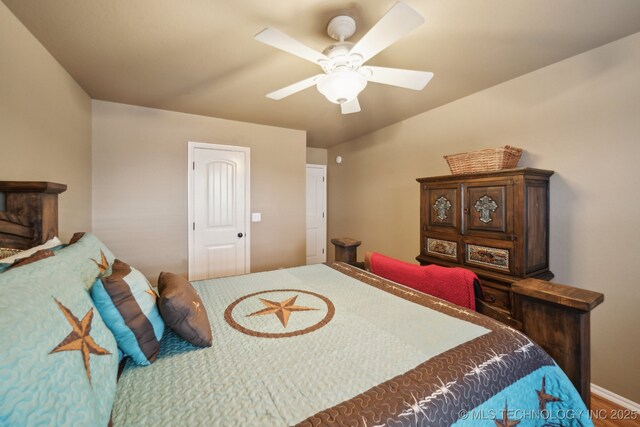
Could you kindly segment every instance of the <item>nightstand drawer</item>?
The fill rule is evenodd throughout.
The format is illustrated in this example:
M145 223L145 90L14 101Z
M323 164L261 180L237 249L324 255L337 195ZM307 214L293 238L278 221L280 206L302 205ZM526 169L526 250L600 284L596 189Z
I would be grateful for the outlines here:
M482 281L481 284L484 296L484 301L488 304L496 308L509 312L511 307L511 299L509 291L495 284Z

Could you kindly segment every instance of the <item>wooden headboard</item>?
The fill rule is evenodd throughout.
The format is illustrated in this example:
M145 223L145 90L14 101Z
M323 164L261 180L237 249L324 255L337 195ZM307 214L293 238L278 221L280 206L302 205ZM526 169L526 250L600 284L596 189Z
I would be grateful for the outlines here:
M38 245L58 235L58 195L67 189L66 185L52 182L16 181L0 181L0 192L2 196L0 203L0 247L8 248L25 249Z

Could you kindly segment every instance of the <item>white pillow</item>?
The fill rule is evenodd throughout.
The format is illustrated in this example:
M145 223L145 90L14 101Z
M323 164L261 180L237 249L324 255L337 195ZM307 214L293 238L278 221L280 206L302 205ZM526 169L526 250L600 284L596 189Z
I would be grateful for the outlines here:
M56 237L55 237L40 245L21 252L17 254L7 258L1 259L0 263L5 264L11 264L17 260L28 257L39 250L52 248L60 245L63 243Z

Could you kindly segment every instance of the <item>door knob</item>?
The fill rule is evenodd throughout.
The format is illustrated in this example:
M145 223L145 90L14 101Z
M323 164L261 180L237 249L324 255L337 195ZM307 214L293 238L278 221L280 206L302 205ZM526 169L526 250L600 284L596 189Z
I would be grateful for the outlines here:
M240 238L244 237L243 236L243 233L241 232L236 235Z

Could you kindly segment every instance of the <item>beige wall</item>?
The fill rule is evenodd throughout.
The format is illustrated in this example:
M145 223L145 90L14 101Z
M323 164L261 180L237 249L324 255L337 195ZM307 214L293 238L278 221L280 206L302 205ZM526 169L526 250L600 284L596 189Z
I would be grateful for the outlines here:
M306 150L306 163L309 164L327 165L327 156L328 150L321 148L314 148L308 147Z
M640 37L639 33L550 66L330 149L328 158L343 157L342 164L329 163L329 237L348 236L361 239L360 257L368 250L376 250L411 262L419 252L419 188L414 178L450 173L442 155L509 144L527 149L520 165L556 170L551 182L551 268L559 282L604 292L606 301L592 313L592 382L640 403L640 345L637 328L640 323L640 294L636 264L640 255L640 168Z
M251 224L251 256L252 272L305 264L305 184L306 132L99 101L93 101L93 230L118 257L139 269L154 282L161 270L187 275L188 268L187 199L187 141L251 147L251 211L262 213L262 222Z
M60 236L65 241L76 231L91 231L91 99L10 11L0 1L0 180L22 180L51 181L67 184L68 190L60 196Z

